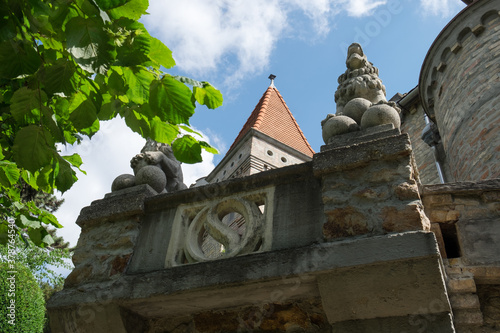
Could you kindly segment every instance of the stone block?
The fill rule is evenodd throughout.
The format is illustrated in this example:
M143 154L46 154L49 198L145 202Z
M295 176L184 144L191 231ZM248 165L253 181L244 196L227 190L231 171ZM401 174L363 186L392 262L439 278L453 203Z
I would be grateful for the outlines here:
M327 219L323 227L323 234L326 239L332 239L366 234L371 232L373 229L368 223L368 218L359 210L351 206L343 207L325 211Z
M386 232L398 232L414 230L430 230L430 223L426 215L424 214L423 209L419 201L405 205L401 204L393 206L389 204L381 209L381 217L383 230Z
M373 265L339 270L318 277L318 284L323 303L323 307L330 323L335 323L352 320L360 320L408 315L417 313L422 314L434 314L450 312L450 308L437 258L428 258L403 261L382 263Z
M483 317L482 312L478 309L474 310L457 310L453 312L454 316L454 322L456 326L478 326L483 324Z
M144 200L148 197L158 194L148 185L139 185L134 187L121 190L110 194L103 199L94 201L90 206L84 207L81 211L76 223L83 228L90 227L96 224L128 218L130 216L143 214L144 210Z
M464 294L453 294L449 296L451 306L452 306L453 310L462 309L479 309L480 305L479 300L477 295L472 293L468 293Z
M416 314L407 316L378 318L363 320L352 320L333 324L331 333L344 333L348 332L357 333L418 333L424 332L429 333L455 333L455 332L450 313L442 313L440 314Z
M377 160L385 160L396 159L402 156L409 156L411 153L411 144L407 134L400 134L402 135L393 136L381 139L330 150L320 153L315 154L313 158L313 171L316 177L336 171L347 170L351 170L356 167L365 166Z
M450 276L447 282L447 286L450 293L475 293L476 291L476 285L474 279L471 277L454 277Z
M500 258L497 253L500 253L500 218L495 219L465 220L460 220L457 224L457 230L463 256L464 263L470 265L496 265L500 264Z
M423 202L424 206L435 207L433 206L446 205L450 204L453 202L452 195L450 194L432 194L430 195L426 195L422 197Z

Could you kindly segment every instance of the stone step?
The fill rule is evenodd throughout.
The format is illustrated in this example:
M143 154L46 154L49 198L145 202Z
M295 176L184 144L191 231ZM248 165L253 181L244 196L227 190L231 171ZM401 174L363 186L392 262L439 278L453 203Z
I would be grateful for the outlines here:
M466 275L449 275L447 281L447 287L449 295L457 294L476 293L476 285L473 277Z
M450 294L449 297L450 303L452 307L453 310L470 309L474 309L479 310L480 306L479 299L477 295L472 293L467 293L465 294Z
M479 326L483 324L483 317L482 313L479 309L475 310L464 310L466 309L458 310L453 309L453 313L454 319L454 324L457 329L458 330L462 328L466 328L475 326L475 327Z

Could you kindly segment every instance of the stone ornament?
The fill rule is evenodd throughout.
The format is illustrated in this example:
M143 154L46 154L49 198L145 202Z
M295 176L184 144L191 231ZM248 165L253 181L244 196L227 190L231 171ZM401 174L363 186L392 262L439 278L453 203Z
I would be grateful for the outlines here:
M175 157L171 147L167 144L161 143L148 139L140 154L137 154L131 161L131 167L134 171L134 175L128 174L124 174L117 177L112 184L112 192L138 185L147 184L153 188L158 193L168 193L188 188L183 182L183 175L180 162Z
M216 260L227 258L250 253L269 250L271 245L273 204L273 198L274 188L270 188L243 195L237 195L222 199L209 201L202 204L180 206L177 210L165 262L166 268L183 264ZM206 241L211 241L212 246L207 247Z
M387 102L385 87L378 76L378 70L367 58L359 44L353 42L348 49L346 64L347 68L346 72L338 77L338 81L339 85L335 93L336 111L336 115L330 114L322 121L322 133L324 142L328 145L335 136L357 131L376 126L387 124L393 124L395 128L400 128L401 123L399 114L400 110L394 102Z

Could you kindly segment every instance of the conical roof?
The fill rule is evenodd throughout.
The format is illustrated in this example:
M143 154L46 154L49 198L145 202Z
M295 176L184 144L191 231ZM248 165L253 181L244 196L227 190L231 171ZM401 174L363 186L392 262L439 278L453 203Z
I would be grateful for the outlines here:
M314 152L289 109L280 93L275 86L272 84L265 92L246 122L228 151L232 150L251 128L255 129L284 144L312 158Z

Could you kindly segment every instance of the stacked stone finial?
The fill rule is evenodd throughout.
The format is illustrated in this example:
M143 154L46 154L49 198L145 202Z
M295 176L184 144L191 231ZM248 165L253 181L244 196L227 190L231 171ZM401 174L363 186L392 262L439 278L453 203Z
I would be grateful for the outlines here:
M348 50L346 63L347 69L345 73L339 76L338 81L339 85L335 94L335 100L337 109L335 114L330 114L322 122L323 134L323 138L326 144L329 144L333 137L347 133L362 130L371 127L387 124L392 124L396 128L400 128L400 122L399 109L394 102L387 102L385 87L378 75L378 70L367 58L359 44L354 43L349 46Z

